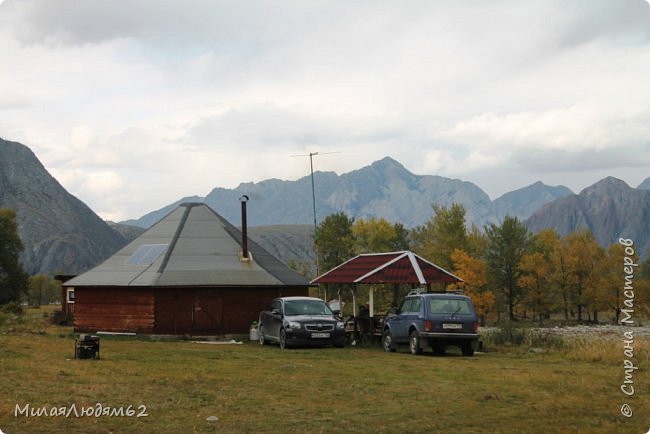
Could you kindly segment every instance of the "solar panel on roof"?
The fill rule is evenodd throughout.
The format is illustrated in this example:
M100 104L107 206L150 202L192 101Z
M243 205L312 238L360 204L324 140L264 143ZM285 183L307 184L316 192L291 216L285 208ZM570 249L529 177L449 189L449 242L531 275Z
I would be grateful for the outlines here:
M137 248L135 252L131 255L127 261L127 264L136 265L151 264L159 257L161 253L165 251L169 244L144 244Z

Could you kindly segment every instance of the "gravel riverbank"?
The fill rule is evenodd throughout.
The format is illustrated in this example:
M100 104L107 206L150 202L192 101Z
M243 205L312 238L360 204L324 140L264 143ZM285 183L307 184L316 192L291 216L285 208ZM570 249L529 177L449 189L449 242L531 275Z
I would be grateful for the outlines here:
M623 333L627 331L633 331L635 339L640 338L646 340L650 340L650 326L599 325L577 325L579 326L553 327L531 327L529 329L541 334L546 333L559 336L568 339L585 339L620 340L624 338ZM481 327L479 331L488 333L492 330L496 330L496 327Z

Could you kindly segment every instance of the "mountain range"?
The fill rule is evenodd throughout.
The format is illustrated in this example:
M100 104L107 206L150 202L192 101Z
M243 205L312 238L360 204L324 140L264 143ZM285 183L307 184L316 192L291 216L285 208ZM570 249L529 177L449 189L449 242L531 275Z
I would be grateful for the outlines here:
M344 212L349 216L356 218L382 217L391 222L400 222L409 229L423 224L433 215L432 204L450 206L454 203L462 204L466 209L468 225L475 224L481 227L486 224L500 222L507 213L524 220L545 204L573 194L566 186L551 187L539 182L503 195L494 201L478 186L470 182L438 176L413 174L392 158L387 157L360 169L340 175L330 172L314 172L314 179L318 221L335 212ZM181 203L189 201L200 201L206 203L234 224L239 223L240 213L238 198L245 194L250 198L247 208L249 224L253 226L284 224L313 224L312 194L311 179L307 176L295 181L267 180L256 183L243 183L233 189L215 188L205 197L195 196L183 198L165 207L147 214L138 219L121 222L130 225L149 227Z
M0 207L12 208L17 214L19 234L25 246L21 259L25 268L30 274L43 273L77 274L90 268L105 259L183 202L205 202L235 225L240 225L239 197L244 194L249 196L249 235L258 243L284 261L294 260L299 263L313 257L312 238L313 225L311 180L308 176L293 182L273 179L255 183L243 183L234 189L215 188L206 196L186 197L137 219L119 223L105 222L80 200L69 193L50 175L30 149L19 143L0 139ZM412 227L422 224L433 215L432 203L448 206L458 202L466 207L468 224L481 225L500 222L506 214L518 216L533 231L553 226L561 235L579 228L589 228L603 245L614 242L620 237L633 238L639 253L645 254L650 247L650 177L635 189L615 178L606 178L576 195L564 186L552 187L539 182L505 194L493 201L476 185L465 181L430 175L415 175L391 158L387 157L360 169L341 175L330 172L314 172L319 220L332 213L342 211L354 218L380 217Z
M613 177L608 177L586 188L576 195L567 196L547 204L533 214L525 223L531 231L536 232L545 228L552 227L561 235L565 235L577 229L585 228L590 230L600 244L604 246L617 242L619 238L625 238L633 240L638 254L645 257L650 251L650 189L641 188L644 184L649 185L650 178L645 180L638 188L632 188L623 181Z

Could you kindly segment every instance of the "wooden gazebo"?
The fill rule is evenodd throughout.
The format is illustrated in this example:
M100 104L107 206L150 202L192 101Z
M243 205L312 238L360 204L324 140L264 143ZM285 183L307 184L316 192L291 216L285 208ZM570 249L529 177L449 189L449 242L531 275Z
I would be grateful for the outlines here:
M430 288L430 284L463 282L463 280L446 270L410 251L399 251L397 252L361 254L341 264L312 280L311 284L410 284L410 285ZM370 316L374 316L374 300L372 287L369 293ZM354 309L356 313L356 305Z

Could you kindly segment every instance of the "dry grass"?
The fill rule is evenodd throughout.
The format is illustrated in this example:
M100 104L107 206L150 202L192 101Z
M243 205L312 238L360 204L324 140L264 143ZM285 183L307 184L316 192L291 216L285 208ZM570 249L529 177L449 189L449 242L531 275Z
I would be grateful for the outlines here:
M575 348L530 354L525 347L511 347L466 358L458 355L412 357L403 348L398 354L385 354L379 348L301 349L282 351L276 346L242 345L204 345L181 341L165 342L120 338L101 338L101 360L73 360L74 339L69 328L38 326L33 334L25 327L0 336L0 391L0 430L9 433L51 432L117 433L240 432L558 432L645 433L650 427L650 376L648 372L648 341L635 342L635 358L640 368L634 374L636 394L628 400L619 390L624 375L622 346L597 346L584 342ZM14 416L15 407L30 404L37 407L90 406L98 402L112 407L146 405L148 417L93 417L79 418ZM618 410L627 401L635 412L632 418L624 418ZM207 421L208 416L218 416L216 423Z

